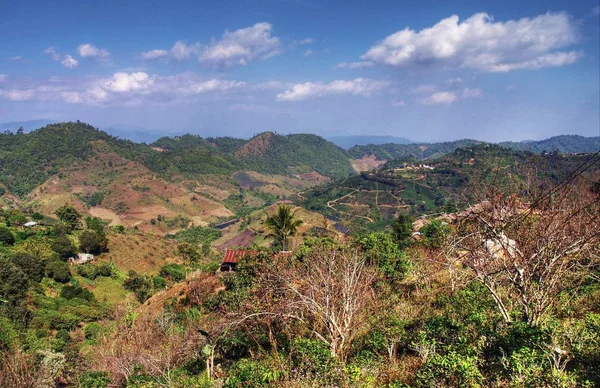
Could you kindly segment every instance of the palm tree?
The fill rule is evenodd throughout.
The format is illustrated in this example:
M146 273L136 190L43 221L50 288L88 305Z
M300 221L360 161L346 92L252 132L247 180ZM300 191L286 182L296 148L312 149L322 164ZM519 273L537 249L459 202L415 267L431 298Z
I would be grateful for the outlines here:
M265 224L270 233L266 236L274 239L279 244L280 244L283 250L287 250L289 237L293 237L297 232L297 228L303 224L303 221L295 217L296 211L292 212L290 206L282 205L279 206L276 214L267 217Z

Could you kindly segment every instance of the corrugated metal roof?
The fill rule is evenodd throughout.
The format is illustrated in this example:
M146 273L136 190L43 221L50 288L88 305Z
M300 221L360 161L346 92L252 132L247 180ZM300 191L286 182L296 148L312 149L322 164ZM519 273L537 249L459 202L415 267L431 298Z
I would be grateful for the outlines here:
M231 250L227 249L225 252L222 263L237 263L240 258L242 258L247 255L254 256L259 252L255 250Z

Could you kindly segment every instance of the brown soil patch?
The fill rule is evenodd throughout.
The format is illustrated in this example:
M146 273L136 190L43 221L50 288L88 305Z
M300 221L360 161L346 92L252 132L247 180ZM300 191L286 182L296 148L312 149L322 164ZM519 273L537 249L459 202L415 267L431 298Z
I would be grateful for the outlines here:
M110 221L110 226L115 225L122 224L121 218L112 210L101 207L90 207L89 212L92 216L97 217L103 220Z
M252 139L246 143L236 152L236 156L241 157L258 156L262 156L266 151L269 147L273 134L269 132L267 132Z
M257 234L250 230L246 230L236 235L232 238L221 244L215 247L218 249L223 249L237 247L248 247L252 245Z
M359 159L355 159L351 161L352 166L356 172L370 171L379 167L387 162L387 160L379 160L373 155L366 155Z
M142 234L109 234L108 252L100 255L98 260L108 262L112 261L123 271L135 270L135 272L153 274L157 273L164 264L178 261L176 252L177 244L175 241L154 236L150 236Z

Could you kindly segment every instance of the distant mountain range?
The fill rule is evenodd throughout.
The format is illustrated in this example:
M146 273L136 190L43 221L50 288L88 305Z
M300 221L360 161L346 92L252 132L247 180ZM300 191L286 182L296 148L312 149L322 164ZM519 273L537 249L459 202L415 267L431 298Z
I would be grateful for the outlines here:
M19 121L0 123L0 132L10 131L15 133L22 126L25 132L29 132L55 122L57 121L55 120L39 119L37 120Z
M367 135L365 136L338 136L326 138L329 141L344 149L349 149L355 146L374 144L372 145L390 144L388 143L397 144L410 144L414 142L404 137L388 136L371 136Z
M381 160L389 160L401 158L428 159L438 157L452 152L458 148L472 147L476 145L486 143L477 140L469 139L456 140L456 141L437 143L422 143L400 144L391 143L376 145L372 144L356 146L349 149L349 153L355 158L361 158L367 155L372 155ZM496 143L502 147L522 151L528 151L537 153L557 151L563 153L586 153L595 152L600 149L600 137L587 137L576 135L562 135L539 141L508 142Z

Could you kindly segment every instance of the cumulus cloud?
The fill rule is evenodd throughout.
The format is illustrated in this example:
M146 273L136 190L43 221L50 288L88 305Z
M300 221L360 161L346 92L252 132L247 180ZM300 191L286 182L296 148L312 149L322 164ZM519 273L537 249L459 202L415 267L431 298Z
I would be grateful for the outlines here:
M425 105L432 105L445 104L447 105L453 103L457 98L456 93L443 91L444 92L438 92L434 93L430 96L418 99L418 102Z
M141 55L142 59L149 61L165 58L169 55L167 51L166 50L154 49L156 50L151 50L146 52L142 52Z
M362 78L357 78L353 80L337 80L327 84L318 82L316 83L310 82L292 85L289 89L277 95L277 101L295 101L309 99L331 95L339 95L368 96L375 92L379 91L388 86L388 82Z
M395 100L393 101L392 102L392 106L397 107L404 107L406 105L404 100Z
M307 57L311 55L312 55L313 51L312 53L312 50L308 49L304 51L303 54L303 55Z
M149 74L142 72L129 73L119 72L114 74L112 79L106 83L106 89L118 93L135 91L146 90L150 88L155 83L155 77L147 75Z
M92 44L86 43L87 44L82 44L78 46L78 54L83 58L95 58L104 59L109 58L110 54L107 50L103 49L99 49Z
M462 92L456 91L439 91L432 94L428 96L417 99L417 102L424 105L438 105L442 104L447 105L451 104L459 99L464 99L479 98L483 97L483 93L482 89L478 88L464 88Z
M180 61L188 59L193 55L198 55L200 46L202 46L198 43L194 43L189 45L182 41L177 41L171 50L171 55L176 59Z
M60 59L60 55L56 50L54 47L51 46L49 47L43 51L44 54L49 55L52 59L53 61L57 61Z
M347 62L339 63L336 67L336 68L347 69L354 69L365 68L374 66L374 63L369 61L362 61L360 62L355 62L345 63Z
M580 55L577 51L560 51L578 42L578 35L574 21L565 13L548 13L531 18L525 18L503 22L494 22L492 17L485 13L478 13L460 23L458 16L454 15L442 20L433 26L417 32L408 27L389 36L369 49L360 59L394 67L426 67L450 69L469 68L487 72L505 72L517 69L532 69L561 66L573 63L579 59Z
M201 47L200 43L187 44L186 42L182 41L177 41L169 51L161 49L156 49L141 53L141 59L148 61L152 61L162 59L174 59L178 61L182 61L190 59L193 56L198 56L200 47Z
M226 93L251 89L245 82L219 79L207 79L192 73L181 73L176 75L163 77L139 71L137 72L119 72L107 77L68 78L54 77L50 80L42 81L27 78L13 79L6 77L0 77L0 81L5 80L0 85L0 99L12 101L60 101L73 104L81 104L97 106L124 106L145 103L178 103L190 101L195 97L211 93Z
M77 67L79 62L70 55L65 55L64 59L61 62L61 64L65 67L69 68L73 68Z
M483 97L483 93L482 89L478 88L464 88L462 92L461 96L463 99L472 98L479 98Z
M257 59L265 59L281 53L279 38L271 36L272 26L268 23L264 22L258 23L250 27L237 30L232 32L226 30L220 40L213 43L204 48L199 57L200 62L221 68L235 66L245 66L250 62Z

